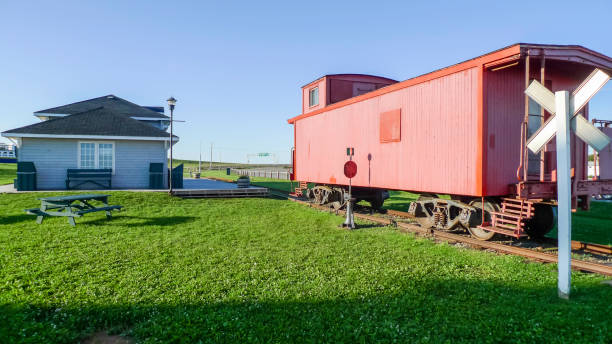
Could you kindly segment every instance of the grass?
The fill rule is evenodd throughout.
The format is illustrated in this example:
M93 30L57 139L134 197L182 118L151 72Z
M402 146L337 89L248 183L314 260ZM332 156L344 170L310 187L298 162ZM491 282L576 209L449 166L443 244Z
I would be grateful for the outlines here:
M612 342L612 288L600 283L604 278L593 274L572 273L572 298L568 301L557 299L555 266L524 262L522 258L460 248L398 233L393 228L368 226L353 232L337 229L343 218L286 201L267 199L182 200L159 193L112 192L111 202L126 207L109 222L99 213L88 214L73 228L62 218L48 219L40 226L22 210L35 205L43 193L10 194L0 195L2 214L0 225L0 334L3 342L58 343L77 342L100 330L128 335L140 342L389 342L437 343L441 342L604 343Z
M185 169L186 168L196 168L200 165L198 161L190 160L177 159L173 159L173 166L175 167L181 164L183 164ZM236 167L241 165L237 163L230 163L214 162L213 161L212 166L216 168L229 167ZM201 164L202 169L207 169L211 164L207 161L202 161ZM168 165L169 167L169 163L168 161Z
M12 184L14 179L16 178L16 174L17 164L13 163L0 163L0 185L11 184Z
M293 182L293 183L289 180L283 180L267 178L259 177L250 177L251 184L281 191L288 193L293 191L298 184L297 182ZM202 172L202 177L210 177L226 179L233 180L235 181L239 176L234 174L230 175L227 175L225 170L206 170Z
M591 210L587 211L578 210L572 217L572 239L575 240L599 244L612 245L612 203L603 201L591 201ZM413 193L402 191L389 191L390 198L385 201L383 208L403 211L407 211L410 203L418 199L419 195ZM251 178L252 184L278 190L285 192L292 192L297 185L297 181L291 184L291 181L256 177ZM201 174L205 177L213 177L235 180L239 177L236 175L227 176L225 171L207 170ZM553 238L557 238L557 229L556 225L547 236ZM442 198L450 198L446 195L438 195Z
M412 193L403 191L389 191L389 199L385 200L383 208L388 209L403 211L407 211L409 206L411 202L415 201L419 198L419 194Z
M572 214L572 240L582 241L608 245L612 245L612 202L604 201L591 201L591 210L587 211L580 210ZM557 238L557 227L555 226L551 232L546 236Z

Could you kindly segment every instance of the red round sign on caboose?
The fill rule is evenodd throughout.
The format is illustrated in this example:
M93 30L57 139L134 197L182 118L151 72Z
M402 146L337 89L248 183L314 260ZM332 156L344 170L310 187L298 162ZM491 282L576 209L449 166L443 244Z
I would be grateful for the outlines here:
M357 164L353 161L347 161L344 165L344 173L347 178L353 178L357 173Z

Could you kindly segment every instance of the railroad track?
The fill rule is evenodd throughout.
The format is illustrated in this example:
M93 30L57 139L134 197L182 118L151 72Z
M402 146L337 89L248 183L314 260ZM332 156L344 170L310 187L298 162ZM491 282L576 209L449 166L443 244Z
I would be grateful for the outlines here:
M577 241L571 240L571 250L581 251L587 253L599 254L608 255L612 255L612 246ZM409 213L395 210L387 210L387 214L394 216L405 218L413 218ZM537 240L545 243L554 245L558 244L556 240L552 238L543 238Z
M550 253L488 241L482 241L463 235L425 228L413 224L397 221L392 217L399 218L410 218L409 214L400 211L388 210L387 213L392 218L370 215L356 212L354 217L364 220L385 225L397 226L401 232L407 232L444 241L453 243L458 242L466 244L472 247L496 251L500 253L521 256L534 261L549 263L557 263L557 256ZM572 259L572 269L612 276L612 266L583 260ZM574 241L572 244L572 249L586 250L587 248L599 254L610 254L610 246L584 243ZM289 197L289 200L306 205L310 207L325 211L333 212L339 215L345 215L344 210L334 210L328 207L316 205L305 201Z

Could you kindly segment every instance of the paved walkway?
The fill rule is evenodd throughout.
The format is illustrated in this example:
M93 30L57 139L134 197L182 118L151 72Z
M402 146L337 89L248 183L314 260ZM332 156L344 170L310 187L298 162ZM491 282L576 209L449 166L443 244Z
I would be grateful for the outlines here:
M183 182L183 189L194 190L222 190L237 189L237 184L203 178L201 179L189 179L185 178ZM87 190L76 189L68 190L63 189L55 190L20 191L17 191L13 186L13 184L9 184L5 185L0 185L0 193L10 193L33 192L62 192L69 191L73 192L96 191L101 191L101 189ZM156 190L150 189L110 189L112 190L121 191L144 192L167 192L167 189ZM250 189L261 189L261 187L251 186Z
M0 185L0 193L12 193L16 192L15 188L14 188L13 184L8 184L4 185Z
M208 179L202 178L204 179L183 179L183 189L223 189L221 190L230 189L236 189L238 184L220 181L216 180Z

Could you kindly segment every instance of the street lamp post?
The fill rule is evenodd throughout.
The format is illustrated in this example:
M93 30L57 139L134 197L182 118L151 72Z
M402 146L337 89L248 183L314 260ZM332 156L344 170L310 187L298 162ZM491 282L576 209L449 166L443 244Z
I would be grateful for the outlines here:
M171 97L167 100L168 105L170 109L170 161L169 182L169 193L172 194L172 181L173 159L173 112L177 100L175 98Z

